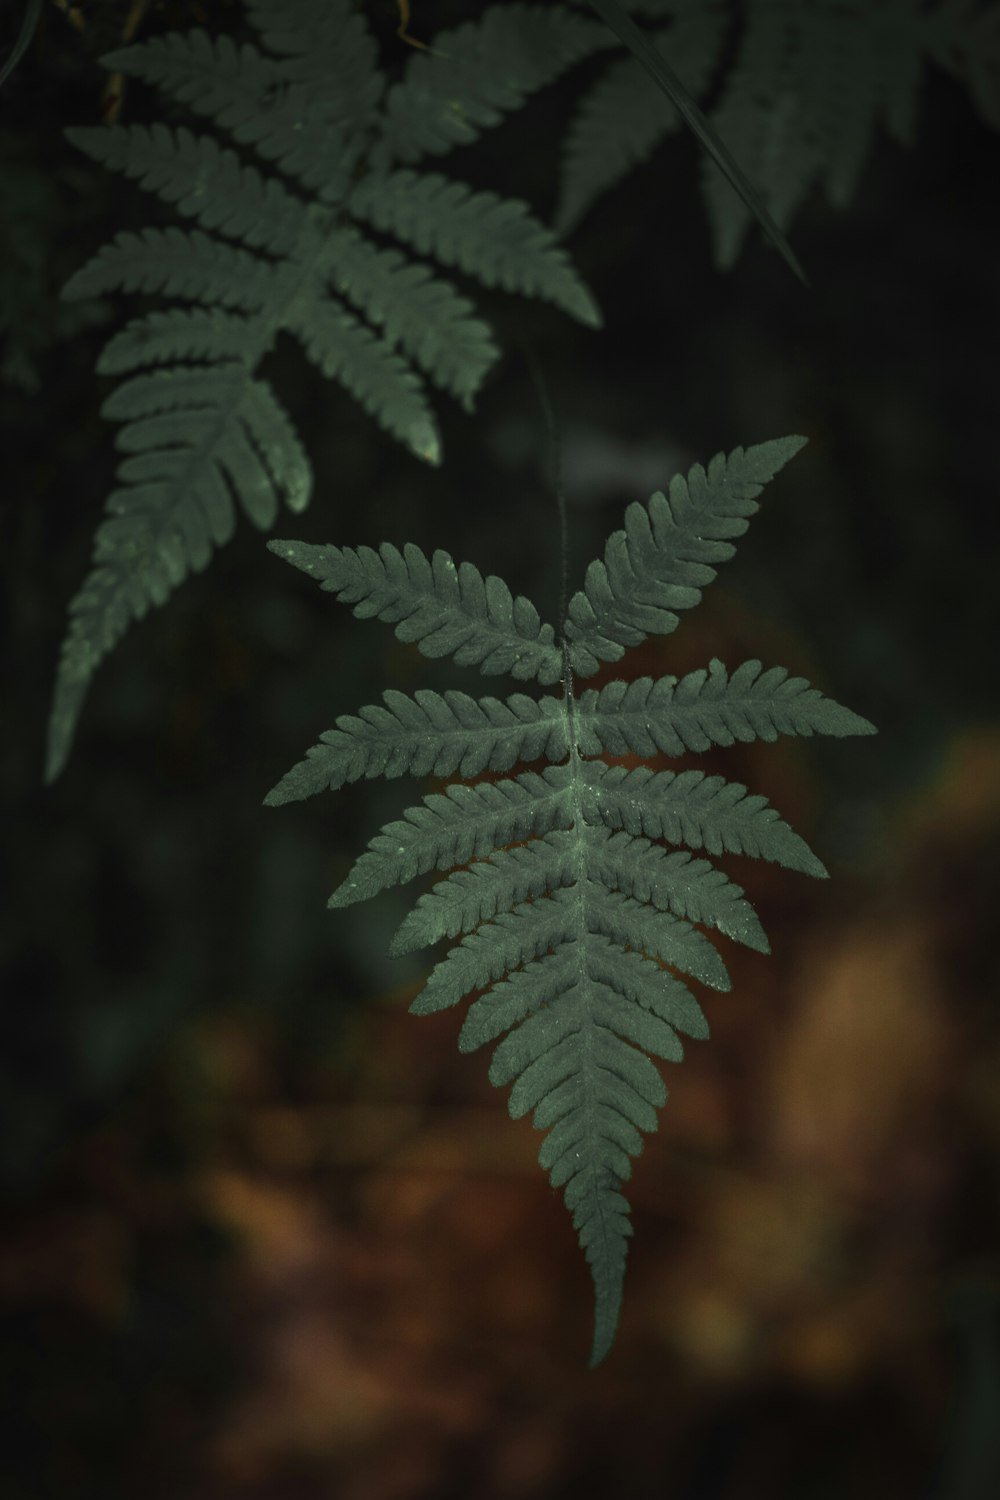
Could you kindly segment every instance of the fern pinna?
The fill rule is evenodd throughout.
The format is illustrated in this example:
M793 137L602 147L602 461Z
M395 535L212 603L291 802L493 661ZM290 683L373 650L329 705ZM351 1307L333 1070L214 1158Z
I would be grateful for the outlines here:
M769 950L764 932L741 888L694 850L752 855L821 877L825 867L764 799L715 775L612 767L601 756L679 754L779 735L872 733L874 726L781 668L747 661L730 673L719 661L684 678L616 680L578 694L573 685L651 634L669 634L733 552L763 487L805 441L793 436L718 456L642 504L634 503L571 599L560 639L527 599L440 550L429 560L416 546L351 549L272 540L268 546L353 607L355 615L389 621L425 654L548 686L562 682L562 695L473 698L459 691L385 691L382 702L341 718L266 797L272 807L378 775L464 777L381 829L329 902L343 908L434 869L453 872L417 901L390 944L396 955L459 936L410 1009L432 1014L478 991L459 1034L463 1052L497 1041L489 1076L496 1086L512 1085L508 1109L548 1132L538 1158L564 1196L592 1272L596 1296L592 1364L611 1348L619 1315L630 1221L622 1186L667 1094L651 1055L674 1062L683 1056L679 1035L708 1036L702 1010L679 974L727 990L725 964L700 927L710 927L762 953ZM532 762L546 763L496 782L467 780Z
M578 59L609 43L602 26L546 5L507 4L437 37L434 54L412 52L398 82L389 86L367 25L351 0L248 0L247 17L259 46L205 33L171 34L110 54L106 66L157 87L228 133L239 152L220 146L214 137L162 123L69 130L70 142L163 199L196 226L121 232L70 280L63 295L78 299L120 290L165 296L193 306L141 314L109 341L97 365L101 374L127 376L101 407L104 415L123 423L116 445L125 454L95 540L93 567L70 607L49 728L47 779L63 769L92 675L132 622L160 604L233 535L237 505L263 530L273 525L281 502L299 512L311 498L312 470L290 419L259 367L281 331L292 335L322 374L339 382L388 432L422 460L439 462L440 434L425 391L427 380L468 407L499 352L490 331L464 296L415 254L491 286L547 301L588 326L600 324L597 307L554 238L521 202L471 188L415 164L474 140ZM371 235L396 239L392 249Z

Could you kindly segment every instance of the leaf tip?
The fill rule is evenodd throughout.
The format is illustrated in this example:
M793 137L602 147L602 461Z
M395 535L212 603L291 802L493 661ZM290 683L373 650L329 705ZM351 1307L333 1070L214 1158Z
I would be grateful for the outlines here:
M276 558L283 558L287 562L295 562L295 568L299 565L295 560L295 551L300 543L296 541L286 541L279 537L272 537L266 544L268 552L273 552Z

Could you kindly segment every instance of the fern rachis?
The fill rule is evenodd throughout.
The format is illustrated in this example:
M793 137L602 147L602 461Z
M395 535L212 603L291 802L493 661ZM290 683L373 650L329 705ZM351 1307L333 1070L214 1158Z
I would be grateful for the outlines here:
M560 695L473 698L461 692L384 692L383 701L340 719L266 797L275 806L372 776L501 774L499 781L456 782L412 807L373 838L329 903L343 908L431 870L452 871L419 899L391 942L395 954L458 937L410 1008L419 1015L442 1010L477 992L459 1034L463 1052L496 1042L489 1076L496 1086L511 1085L509 1109L547 1133L538 1158L564 1196L592 1272L596 1301L592 1363L609 1352L617 1327L630 1222L621 1188L667 1094L653 1058L681 1060L681 1035L707 1037L707 1021L681 975L718 989L730 987L725 965L702 927L767 953L767 938L742 890L700 852L750 854L820 877L824 866L763 798L717 776L609 766L601 756L684 752L785 734L873 733L872 725L783 670L748 661L731 673L718 662L684 677L617 681L578 693L574 683L652 633L669 634L727 558L755 510L760 489L801 447L802 439L786 438L716 458L629 511L569 604L559 640L528 600L448 555L383 544L379 551L272 541L268 546L353 607L356 615L390 621L428 657L449 656L481 670L563 687ZM546 763L507 777L524 762Z

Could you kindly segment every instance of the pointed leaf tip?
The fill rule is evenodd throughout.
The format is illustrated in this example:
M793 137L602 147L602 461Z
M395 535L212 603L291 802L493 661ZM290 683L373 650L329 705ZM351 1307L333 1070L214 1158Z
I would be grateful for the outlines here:
M430 422L415 422L410 429L406 441L415 457L435 467L440 465L442 456L440 438L435 425Z
M595 1319L592 1346L588 1364L592 1370L600 1365L610 1352L614 1344L618 1327L622 1298L622 1288L619 1283L616 1296L609 1293L598 1293L595 1308Z
M309 555L313 549L300 542L281 539L271 539L266 542L267 550L279 557L304 571L310 571L310 564Z
M590 293L585 291L580 300L579 320L586 325L595 329L602 329L604 325L604 320L602 312L596 301Z

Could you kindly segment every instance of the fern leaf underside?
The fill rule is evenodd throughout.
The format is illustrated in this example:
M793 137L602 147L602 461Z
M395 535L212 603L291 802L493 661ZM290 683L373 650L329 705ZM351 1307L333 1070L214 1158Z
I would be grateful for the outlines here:
M429 560L416 548L344 549L285 542L268 544L361 614L387 620L422 652L549 685L562 678L562 696L480 698L457 692L386 692L381 703L344 716L265 798L274 806L376 775L463 776L380 830L329 901L340 909L431 871L451 872L418 899L391 942L394 954L457 938L410 1008L418 1014L436 1013L475 993L458 1038L463 1052L494 1044L490 1080L510 1089L509 1110L547 1133L538 1160L563 1193L596 1288L592 1364L606 1356L617 1331L630 1222L623 1186L667 1092L652 1058L674 1062L683 1056L681 1036L706 1038L708 1023L688 982L729 989L727 968L703 928L767 953L767 938L743 890L707 857L727 852L762 858L817 877L827 874L821 862L763 798L718 776L608 765L606 755L681 753L780 735L873 733L871 724L784 671L750 661L730 672L718 662L684 677L614 681L578 694L572 684L650 633L668 633L677 623L676 609L693 606L755 511L762 486L799 450L803 440L791 437L716 457L643 505L633 505L570 604L561 648L529 602L442 551Z

